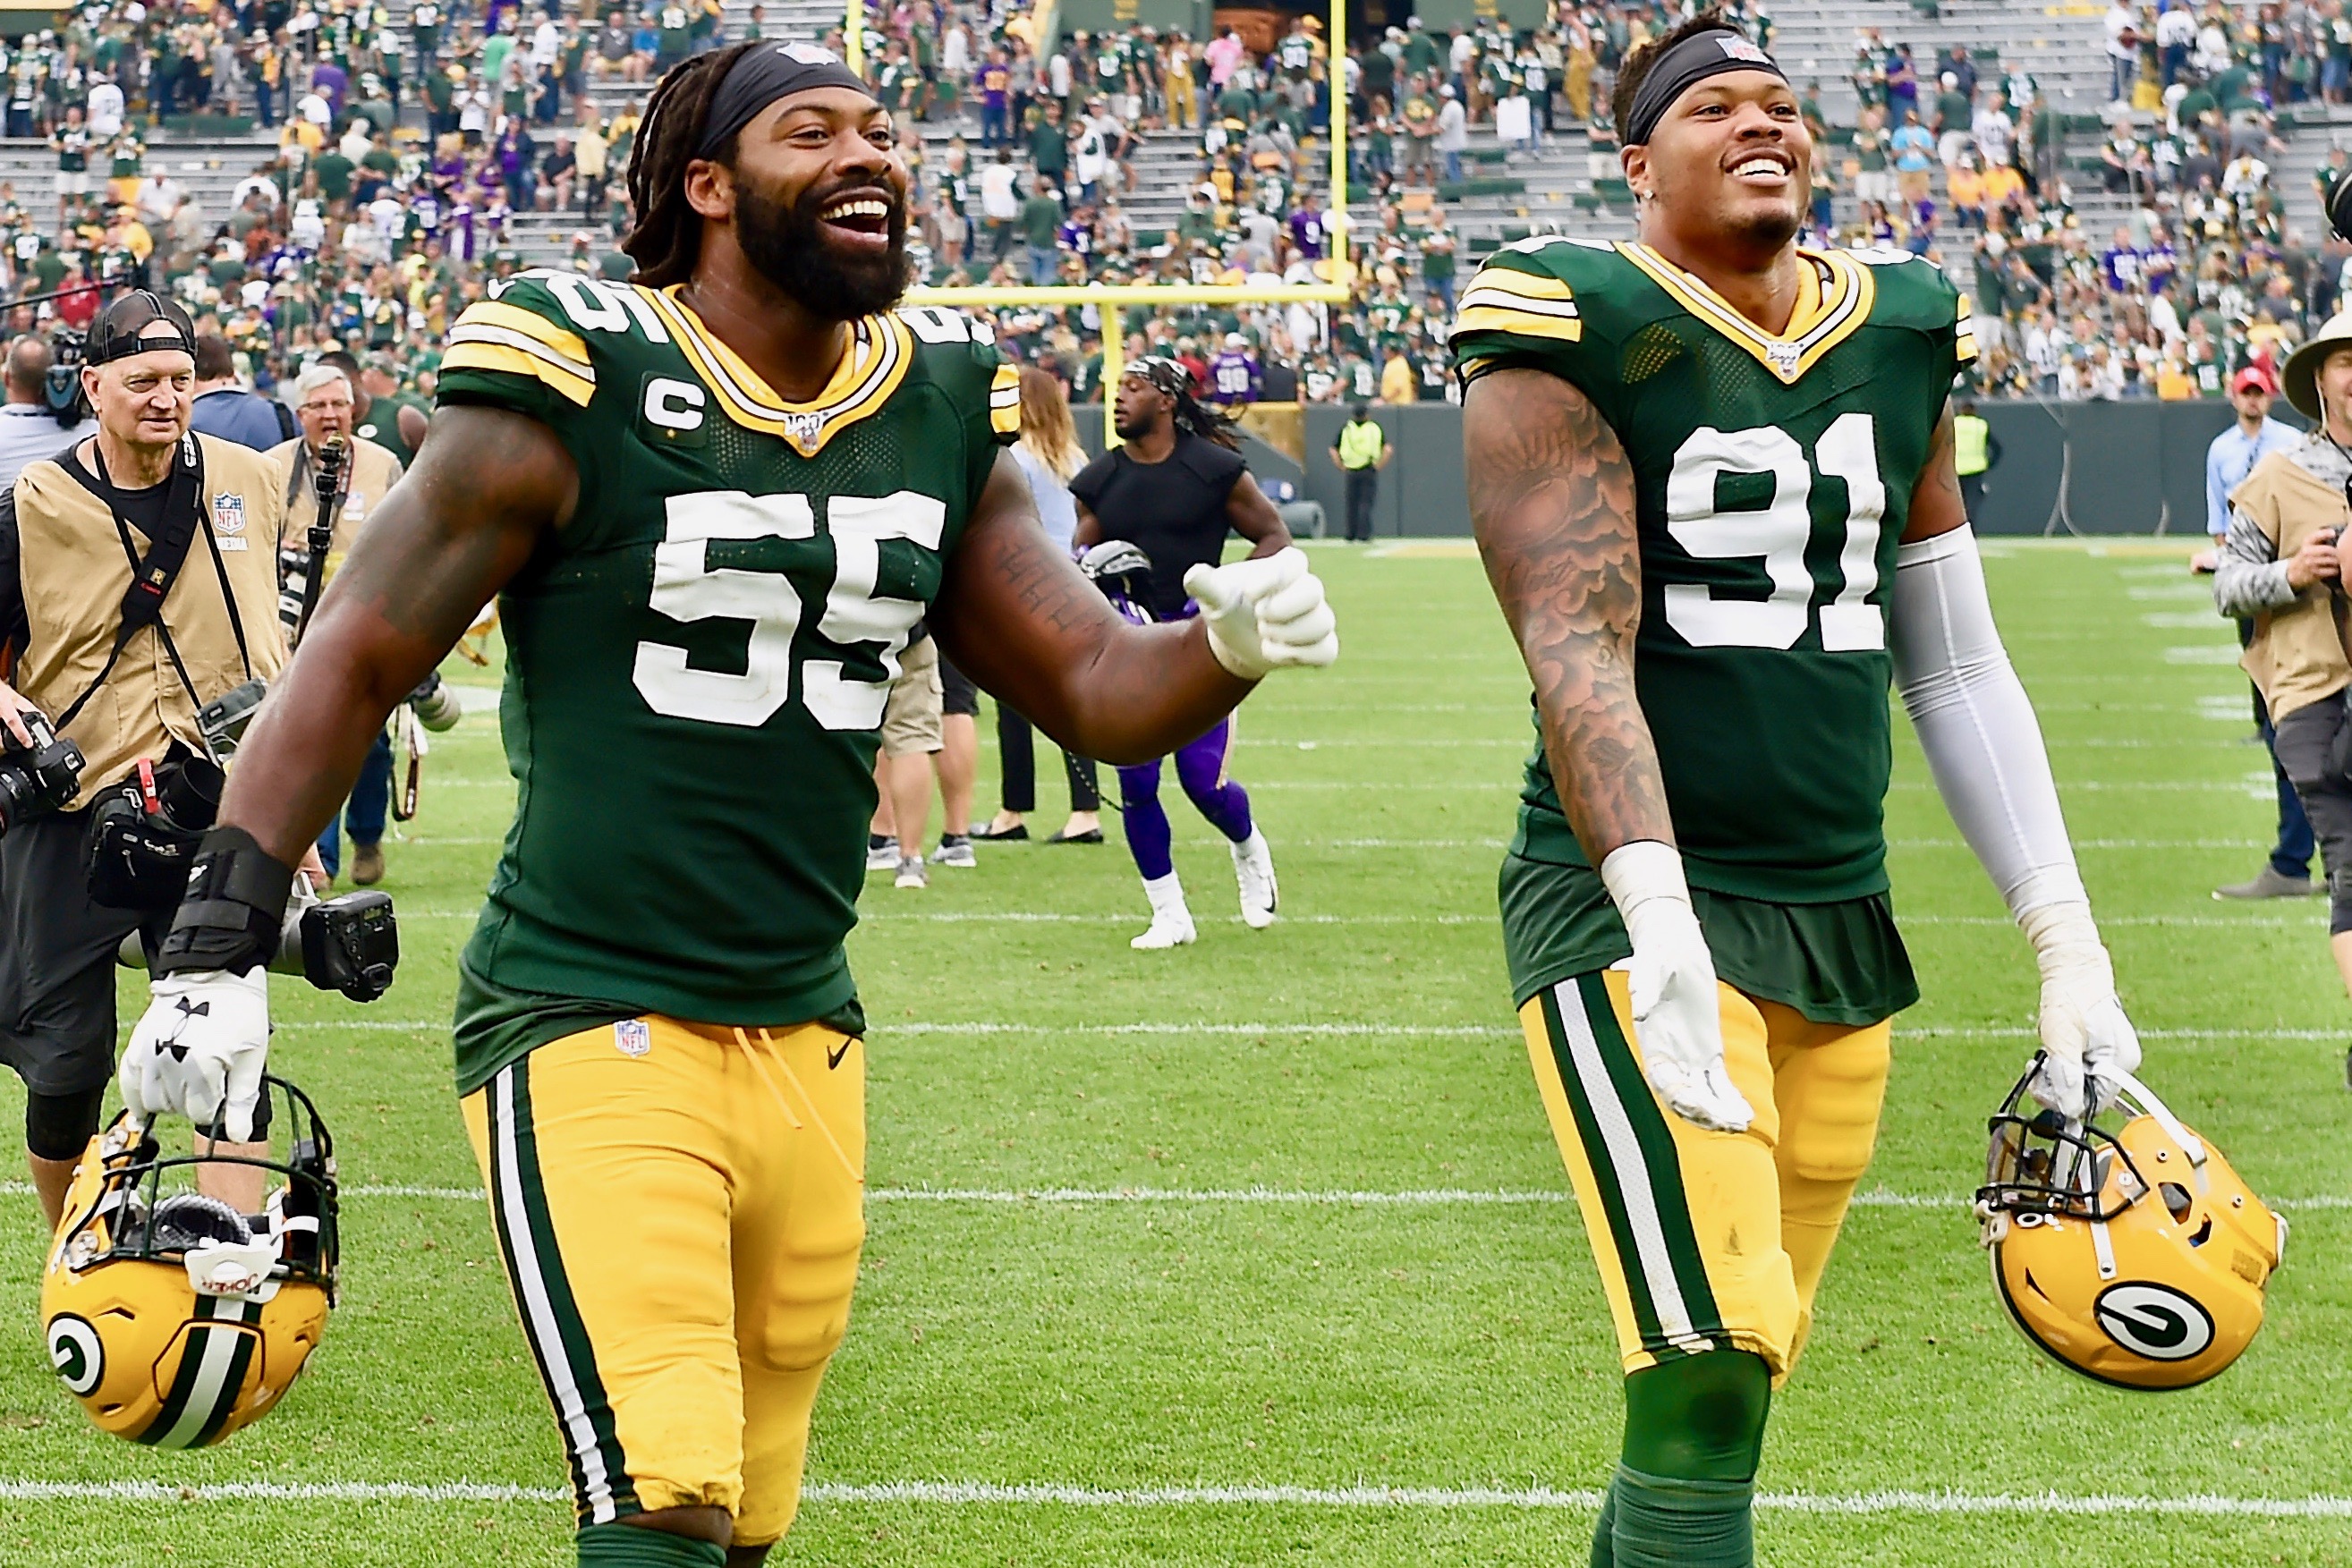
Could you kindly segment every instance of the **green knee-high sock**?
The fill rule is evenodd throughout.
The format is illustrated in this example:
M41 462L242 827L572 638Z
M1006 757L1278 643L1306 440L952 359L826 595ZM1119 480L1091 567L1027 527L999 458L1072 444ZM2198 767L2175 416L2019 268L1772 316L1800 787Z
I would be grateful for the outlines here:
M1753 1568L1751 1501L1770 1396L1769 1371L1760 1357L1745 1352L1717 1351L1676 1359L1633 1375L1626 1380L1626 1428L1620 1467L1610 1491L1609 1557L1595 1559L1608 1568Z
M1612 1545L1614 1568L1753 1568L1752 1504L1754 1481L1679 1479L1646 1475L1620 1465L1612 1489L1616 1503Z
M1612 1485L1604 1495L1596 1528L1589 1568L1615 1568L1613 1536L1616 1510L1617 1490L1613 1479Z
M724 1568L727 1550L718 1543L653 1528L613 1522L582 1529L577 1536L578 1568Z

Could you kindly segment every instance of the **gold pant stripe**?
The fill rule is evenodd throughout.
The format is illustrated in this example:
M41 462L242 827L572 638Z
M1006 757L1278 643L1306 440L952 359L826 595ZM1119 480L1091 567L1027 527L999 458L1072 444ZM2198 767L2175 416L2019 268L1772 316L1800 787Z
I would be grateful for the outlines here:
M828 1359L844 1333L863 1235L863 1044L814 1025L776 1033L714 1029L654 1017L590 1030L541 1047L465 1103L467 1121L506 1230L507 1186L520 1186L542 1242L533 1261L569 1288L572 1312L549 1336L530 1285L531 1262L510 1260L515 1294L535 1343L552 1337L581 1394L576 1413L549 1379L585 1524L598 1521L600 1497L589 1452L604 1460L614 1514L690 1506L722 1507L734 1517L737 1545L763 1545L782 1536L796 1510L811 1414ZM511 1128L495 1128L502 1080L516 1086Z

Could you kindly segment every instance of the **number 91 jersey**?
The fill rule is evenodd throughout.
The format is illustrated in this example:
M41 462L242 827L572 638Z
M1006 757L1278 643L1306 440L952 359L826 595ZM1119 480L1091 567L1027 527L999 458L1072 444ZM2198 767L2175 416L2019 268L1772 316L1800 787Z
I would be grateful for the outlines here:
M524 1051L581 1026L581 1006L613 1018L649 1011L709 1023L779 1025L843 1016L856 1002L843 947L860 893L879 727L900 650L942 583L942 569L1018 420L1016 371L961 313L915 308L854 322L852 349L814 402L788 403L705 327L676 292L534 271L467 309L451 329L436 394L443 404L489 404L538 419L559 437L579 470L575 516L548 538L500 599L508 664L500 714L519 806L477 930L461 960L459 1086L468 1092Z
M1450 341L1465 382L1498 368L1538 368L1575 384L1616 433L1633 472L1643 598L1635 675L1691 883L1715 892L1783 904L1832 903L1885 892L1883 809L1891 764L1885 603L1910 500L1957 369L1975 355L1966 303L1934 267L1895 251L1801 251L1801 296L1783 334L1763 333L1701 282L1646 247L1542 236L1493 256L1463 294ZM1582 865L1538 742L1528 766L1517 853L1528 860Z

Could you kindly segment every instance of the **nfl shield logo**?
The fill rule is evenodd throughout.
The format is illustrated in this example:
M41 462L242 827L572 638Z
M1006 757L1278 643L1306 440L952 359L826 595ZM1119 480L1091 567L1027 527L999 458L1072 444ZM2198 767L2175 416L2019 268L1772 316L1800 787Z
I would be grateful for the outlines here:
M651 1046L649 1025L643 1019L618 1020L614 1026L616 1048L625 1055L633 1058L643 1058L649 1053Z
M1801 346L1796 342L1776 341L1767 343L1767 353L1776 372L1784 380L1792 380L1796 376L1801 355Z
M787 413L782 416L789 436L797 445L809 446L816 443L823 431L825 417L823 413Z
M244 499L241 495L230 493L217 493L213 499L214 525L220 534L232 536L242 534L247 527Z

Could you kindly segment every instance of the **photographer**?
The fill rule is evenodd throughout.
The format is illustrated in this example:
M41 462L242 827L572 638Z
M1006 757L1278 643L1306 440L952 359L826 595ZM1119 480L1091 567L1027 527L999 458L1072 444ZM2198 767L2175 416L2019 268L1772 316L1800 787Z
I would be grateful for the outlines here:
M0 489L12 486L25 465L37 458L50 456L72 439L47 401L47 382L54 357L48 342L37 334L28 333L15 340L8 347L5 368L6 403L0 407Z
M92 323L79 379L96 415L96 434L26 467L0 501L0 640L10 655L10 685L0 685L7 747L0 770L0 1057L26 1081L28 1163L47 1218L54 1225L76 1161L99 1126L101 1096L114 1067L116 954L133 930L152 957L184 888L186 866L110 859L101 827L124 785L145 807L137 822L172 847L171 829L208 826L221 776L197 718L202 706L257 677L274 677L285 660L273 549L283 504L278 474L259 453L188 432L194 369L193 324L177 304L143 291L121 296ZM258 1169L249 1172L253 1191L215 1193L250 1213L260 1201ZM35 747L52 720L58 741ZM261 1127L213 1127L258 1137ZM223 1141L218 1153L253 1152Z
M2352 719L2347 719L2346 691L2352 686L2352 663L2346 647L2342 535L2352 513L2352 312L2335 316L2287 360L2281 376L2289 402L2317 427L2294 445L2267 454L2231 493L2229 528L2215 575L2216 607L2226 616L2252 618L2252 632L2241 663L2259 689L2275 727L2274 753L2307 815L2319 844L2331 901L2330 948L2348 989L2352 989ZM2352 1086L2352 1055L2345 1068Z
M320 583L331 578L367 517L401 476L402 465L390 451L373 442L352 438L359 401L345 371L323 361L302 372L295 383L296 414L302 434L271 449L268 455L277 472L285 508L279 541L286 595L280 608L290 628L299 611L309 569L308 535L319 511L318 481L323 452L333 443L339 453L339 504ZM340 822L331 820L318 841L318 852L329 883L341 873L341 828L347 826L352 843L352 880L360 886L374 885L385 872L381 842L385 828L393 776L393 751L389 737L380 733L366 759Z

